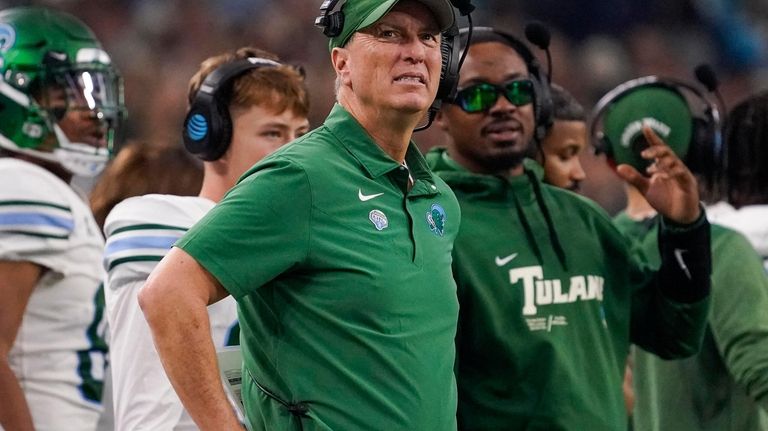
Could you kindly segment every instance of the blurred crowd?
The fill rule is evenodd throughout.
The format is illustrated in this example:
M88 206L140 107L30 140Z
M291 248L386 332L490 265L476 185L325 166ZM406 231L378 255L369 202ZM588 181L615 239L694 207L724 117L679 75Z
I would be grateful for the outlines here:
M543 429L768 430L768 234L768 149L768 0L472 0L475 34L456 36L468 52L455 97L440 96L434 74L441 68L438 32L453 28L452 8L447 1L345 1L342 13L320 17L328 38L314 24L322 0L0 0L0 179L0 295L9 299L0 305L0 430L95 429L195 429L274 429L314 422L334 429L510 429L523 426ZM538 47L521 42L528 22L538 25ZM435 91L446 104L427 115ZM414 135L425 116L433 126Z
M526 23L532 20L543 21L552 31L553 80L567 89L588 109L607 91L623 81L644 75L655 74L695 83L692 70L700 63L710 63L718 74L726 105L731 106L757 90L768 87L768 2L759 0L474 0L477 9L473 16L475 25L490 25L521 36ZM227 49L250 44L267 47L288 61L302 65L306 70L311 99L310 121L314 127L324 118L333 103L333 72L328 61L327 40L313 24L321 0L89 0L47 0L29 2L0 0L0 7L34 4L52 6L75 14L93 29L115 61L124 77L129 114L125 138L146 141L156 145L178 145L181 140L181 126L186 107L187 81L205 57ZM588 154L583 161L590 174L583 191L612 212L621 207L621 194L615 181L603 180L611 174L603 162L592 160ZM425 150L439 143L443 137L435 127L416 135L417 143Z

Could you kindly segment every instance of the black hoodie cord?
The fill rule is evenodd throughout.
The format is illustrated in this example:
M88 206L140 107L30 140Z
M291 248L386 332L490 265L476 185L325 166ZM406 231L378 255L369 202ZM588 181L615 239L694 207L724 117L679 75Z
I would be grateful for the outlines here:
M513 193L513 200L515 204L515 208L518 215L518 218L522 224L528 242L531 246L536 257L538 261L543 264L543 257L540 249L536 241L531 227L526 217L518 198L516 194Z
M564 250L557 234L551 214L544 200L541 190L541 186L533 171L526 169L525 172L532 184L537 203L540 209L543 214L548 227L549 234L553 244L556 253L564 270L568 271L567 259Z

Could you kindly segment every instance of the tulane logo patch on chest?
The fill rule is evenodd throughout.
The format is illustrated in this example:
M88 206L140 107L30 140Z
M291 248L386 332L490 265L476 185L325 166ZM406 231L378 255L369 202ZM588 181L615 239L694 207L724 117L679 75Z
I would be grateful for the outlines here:
M445 227L446 217L445 211L441 205L437 204L432 204L430 211L426 215L426 219L429 227L431 231L435 234L439 236L443 236Z

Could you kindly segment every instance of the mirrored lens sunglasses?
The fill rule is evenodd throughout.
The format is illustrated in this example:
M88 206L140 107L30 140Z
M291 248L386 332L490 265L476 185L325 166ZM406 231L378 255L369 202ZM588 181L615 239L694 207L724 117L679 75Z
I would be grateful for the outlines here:
M533 82L529 79L517 79L505 83L501 85L497 85L485 82L481 82L459 90L454 101L454 103L467 113L475 113L488 111L497 101L500 94L503 94L509 102L516 106L523 106L533 102L534 98L534 89Z

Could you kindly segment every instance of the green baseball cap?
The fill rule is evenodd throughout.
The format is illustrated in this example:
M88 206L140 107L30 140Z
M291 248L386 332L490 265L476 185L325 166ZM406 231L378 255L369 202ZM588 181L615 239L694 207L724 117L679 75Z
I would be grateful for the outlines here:
M643 172L651 162L641 157L640 153L646 146L642 133L642 126L646 124L683 160L686 156L692 139L693 129L693 118L688 103L678 91L665 87L646 85L631 90L611 104L606 110L603 121L604 137L611 149L613 158L617 164L628 164Z
M373 24L386 15L399 0L347 0L343 5L341 9L344 15L344 20L343 29L339 35L330 39L329 46L329 51L336 47L342 47L347 43L354 33ZM455 21L454 10L449 0L416 0L424 5L431 10L440 28L440 31L444 31L451 27Z

